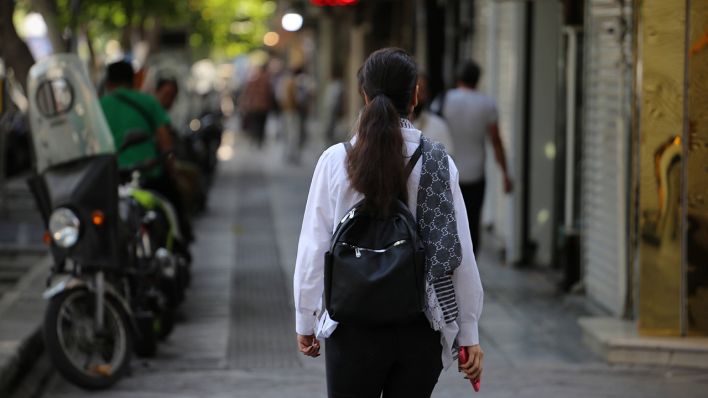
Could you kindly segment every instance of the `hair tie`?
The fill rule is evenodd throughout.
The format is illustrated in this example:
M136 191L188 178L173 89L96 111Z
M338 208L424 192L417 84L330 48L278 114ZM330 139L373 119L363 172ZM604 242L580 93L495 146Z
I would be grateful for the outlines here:
M379 96L382 96L387 97L387 95L382 91L376 91L370 96L369 100L371 101L375 98Z

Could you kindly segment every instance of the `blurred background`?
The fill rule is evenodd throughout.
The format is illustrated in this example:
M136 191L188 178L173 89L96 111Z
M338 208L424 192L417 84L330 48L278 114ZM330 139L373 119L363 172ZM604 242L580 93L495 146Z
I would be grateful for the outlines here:
M428 79L429 101L456 85L455 70L462 62L473 58L482 68L479 90L498 102L499 126L515 191L505 195L500 172L488 147L485 198L482 217L484 234L482 260L483 283L490 297L522 312L533 311L529 324L547 315L569 328L552 330L559 336L573 336L567 347L583 341L596 358L616 363L708 369L708 231L708 84L708 2L679 0L69 0L1 0L0 15L0 291L10 292L46 251L41 241L44 229L23 183L34 167L27 111L26 81L31 65L55 53L77 53L100 95L108 63L128 59L139 76L138 89L154 93L161 78L175 79L180 90L170 111L172 126L184 136L200 131L204 114L218 115L224 127L217 155L225 174L250 162L264 162L271 184L267 195L276 205L292 194L293 221L276 221L275 234L296 235L312 168L323 148L350 137L362 103L355 74L369 53L387 45L409 50ZM295 236L281 238L280 262L294 262ZM272 98L261 102L253 81L266 80ZM488 333L510 326L491 315ZM288 285L292 265L283 266Z

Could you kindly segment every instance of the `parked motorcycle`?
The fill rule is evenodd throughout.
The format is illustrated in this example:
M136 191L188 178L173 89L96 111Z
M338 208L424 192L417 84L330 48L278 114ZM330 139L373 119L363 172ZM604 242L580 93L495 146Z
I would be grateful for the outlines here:
M185 290L188 286L191 279L191 257L188 245L180 229L176 211L171 203L157 192L141 188L139 170L129 170L128 173L123 173L123 182L129 181L126 177L130 173L130 181L121 185L120 196L138 203L146 221L141 226L145 236L143 244L148 256L155 260L163 271L156 283L160 288L167 301L169 311L173 310L185 299ZM169 324L158 333L161 338L166 338L173 324ZM141 167L147 169L155 165L154 164Z
M211 178L215 172L218 164L217 152L220 145L223 131L222 114L218 111L207 111L202 114L199 119L195 119L190 123L190 127L203 147L203 157L200 163L205 174Z
M28 180L47 228L45 240L49 245L54 262L49 283L55 282L43 295L48 300L43 329L46 348L56 368L68 380L86 389L104 389L118 381L127 371L133 349L140 355L153 355L168 301L159 283L169 271L150 244L149 228L155 219L130 192L119 188L121 181L112 137L84 67L76 55L60 54L42 60L32 67L28 84L30 96L29 114L38 174ZM146 134L129 134L119 151L145 141ZM132 172L136 170L123 170L123 174Z

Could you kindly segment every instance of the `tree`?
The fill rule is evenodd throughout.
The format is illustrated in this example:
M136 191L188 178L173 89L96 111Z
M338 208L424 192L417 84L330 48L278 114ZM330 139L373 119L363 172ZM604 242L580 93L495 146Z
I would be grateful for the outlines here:
M264 34L268 31L268 22L277 6L274 0L243 0L239 1L221 0L190 0L190 14L192 18L190 25L193 29L190 39L190 43L193 49L201 55L231 58L237 55L248 52L261 47Z
M29 70L34 63L34 59L27 45L19 36L14 25L13 19L16 3L14 0L0 0L0 37L2 41L2 45L0 45L0 56L9 68L12 68L22 87L26 89L26 86Z
M157 49L161 29L174 29L185 30L188 34L190 47L194 55L199 57L214 56L221 58L229 58L261 47L263 35L268 31L267 23L277 6L275 0L66 0L17 0L25 9L40 13L46 22L49 37L55 52L76 51L72 44L79 35L88 38L90 57L103 53L108 40L118 40L125 52L130 53L136 42L147 42L151 52ZM8 8L8 0L0 0ZM15 1L9 0L10 4L14 7Z

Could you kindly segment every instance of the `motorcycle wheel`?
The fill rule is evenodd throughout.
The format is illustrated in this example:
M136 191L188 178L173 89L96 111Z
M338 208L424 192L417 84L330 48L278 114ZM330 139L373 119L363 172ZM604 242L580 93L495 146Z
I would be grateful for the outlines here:
M95 295L84 288L65 291L55 296L49 301L45 315L43 331L46 348L53 363L61 375L75 385L90 390L106 389L116 383L128 370L133 345L129 316L119 302L110 296L106 295L104 314L104 331L99 335L94 331Z

